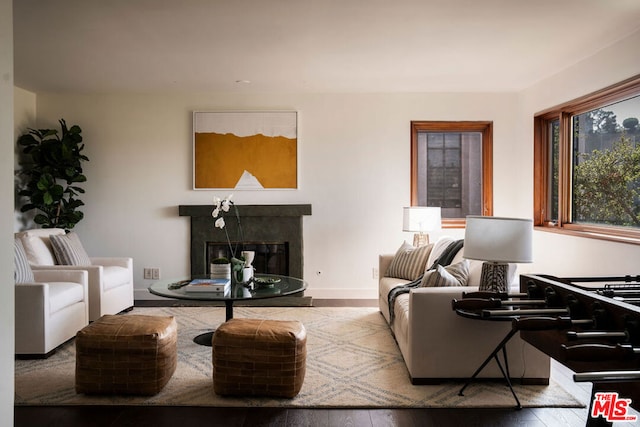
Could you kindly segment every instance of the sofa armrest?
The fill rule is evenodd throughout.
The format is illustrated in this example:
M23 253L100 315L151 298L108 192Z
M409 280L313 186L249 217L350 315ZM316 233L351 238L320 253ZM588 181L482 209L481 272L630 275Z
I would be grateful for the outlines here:
M16 334L22 334L15 339L22 339L24 335L28 335L28 339L40 340L36 342L44 342L45 336L45 331L44 327L45 321L45 316L48 316L49 308L49 285L46 283L23 283L15 286L15 316Z
M88 282L98 284L92 286L102 286L100 282L102 282L103 270L103 266L99 265L82 266L66 265L42 266L32 265L31 267L35 275L37 271L47 270L54 271L52 270L61 271L86 271L88 274Z
M88 278L88 274L86 270L73 269L57 270L50 269L46 270L34 270L33 272L34 278L36 282L72 282L87 285ZM50 265L49 268L53 268Z
M132 258L128 257L90 257L91 261L93 265L112 266L117 266L126 268L131 269L133 264Z
M104 277L104 267L100 265L80 266L60 265L54 266L31 266L35 276L36 272L44 270L51 271L55 270L58 271L66 271L68 272L79 271L87 273L87 282L85 282L85 289L88 289L88 294L84 293L89 297L90 302L92 298L95 301L99 301L100 297L104 290L103 275Z
M385 277L384 276L388 268L395 255L393 254L382 254L380 255L379 256L379 268L378 272L379 274L379 278Z
M20 307L20 310L16 310L16 316L20 316L25 314L25 311L29 311L35 313L39 313L40 318L44 312L45 303L48 299L48 295L49 285L46 283L23 283L15 285L16 308ZM29 319L28 314L25 319Z

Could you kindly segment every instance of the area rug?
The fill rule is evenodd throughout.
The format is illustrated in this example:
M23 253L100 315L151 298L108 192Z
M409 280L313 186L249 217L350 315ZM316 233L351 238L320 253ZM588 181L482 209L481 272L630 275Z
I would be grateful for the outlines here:
M472 384L465 392L465 396L459 396L460 383L445 383L437 385L412 385L404 361L385 321L376 308L343 308L239 307L234 309L234 317L261 318L302 321L307 331L307 368L303 386L297 397L290 399L248 397L244 398L221 397L213 393L211 348L198 345L191 341L193 337L218 325L224 320L224 308L198 307L155 307L151 308L136 308L129 314L174 315L178 323L178 366L171 380L159 394L149 397L105 396L88 396L74 393L75 347L73 341L67 343L47 360L15 360L15 405L146 405L244 407L380 408L447 408L512 407L516 404L507 386L502 382L481 382ZM514 386L523 407L583 407L583 404L553 381L549 386Z

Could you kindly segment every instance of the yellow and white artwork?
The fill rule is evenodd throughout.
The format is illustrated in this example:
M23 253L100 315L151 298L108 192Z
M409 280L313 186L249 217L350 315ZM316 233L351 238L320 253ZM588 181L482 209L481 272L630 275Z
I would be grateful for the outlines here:
M194 189L227 189L248 190L271 189L297 189L297 111L240 112L193 112Z

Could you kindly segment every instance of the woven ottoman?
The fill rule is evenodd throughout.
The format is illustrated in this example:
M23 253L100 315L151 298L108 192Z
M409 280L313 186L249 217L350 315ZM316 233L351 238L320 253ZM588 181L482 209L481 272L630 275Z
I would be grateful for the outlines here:
M214 393L221 395L239 395L283 397L292 398L298 394L303 384L306 367L306 330L300 321L288 321L249 319L230 319L215 331L212 342L213 379Z
M177 325L173 316L167 317L139 315L105 315L78 332L76 336L76 365L75 388L77 393L94 394L114 394L153 395L161 391L174 373L177 363Z

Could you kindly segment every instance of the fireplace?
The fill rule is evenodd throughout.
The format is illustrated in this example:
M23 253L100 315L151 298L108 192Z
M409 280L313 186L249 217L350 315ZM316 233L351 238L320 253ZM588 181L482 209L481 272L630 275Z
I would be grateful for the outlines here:
M277 263L278 274L284 274L303 279L303 248L302 217L311 214L311 205L237 205L244 237L244 250L256 250L256 259L254 263L257 273L272 273L277 270L270 269ZM179 205L179 216L191 216L191 233L190 258L192 275L205 274L209 272L211 259L228 250L227 238L224 231L215 227L211 213L214 209L214 205ZM230 215L226 226L233 245L238 236L237 223ZM238 246L237 254L242 249Z

